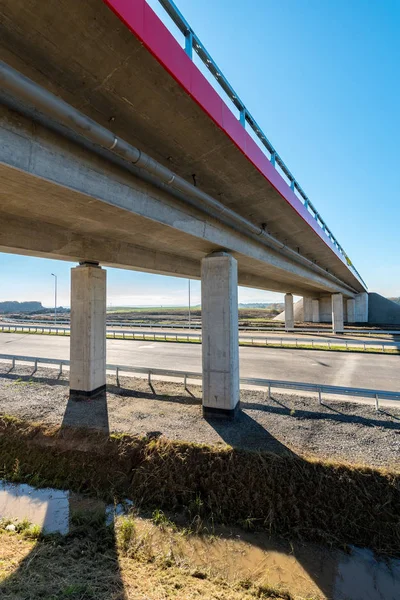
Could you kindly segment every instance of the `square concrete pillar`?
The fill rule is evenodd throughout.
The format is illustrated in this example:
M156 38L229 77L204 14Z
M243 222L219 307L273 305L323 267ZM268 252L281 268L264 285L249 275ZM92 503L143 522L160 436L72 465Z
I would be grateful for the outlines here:
M294 313L293 296L291 293L287 293L284 300L285 306L285 328L288 332L289 331L294 329Z
M343 301L343 295L339 293L332 295L332 327L334 333L343 333L344 329Z
M360 323L368 323L368 293L364 292L356 295L355 300L355 322Z
M303 297L303 318L304 322L312 322L313 314L313 302L312 298L308 297Z
M319 300L317 299L313 299L312 302L312 322L314 323L318 323L320 322L319 305Z
M347 300L347 322L350 323L354 323L356 322L355 317L355 298L351 298Z
M326 295L319 298L319 318L321 323L332 323L332 300L331 295Z
M84 263L71 270L71 274L70 359L70 395L76 399L92 397L102 392L106 386L106 271L96 264L90 263Z
M202 284L201 288L202 298L202 340L203 392L203 415L211 417L221 417L233 419L239 408L239 353L238 330L238 285L237 262L232 256L225 252L218 252L205 257L202 261L201 270Z

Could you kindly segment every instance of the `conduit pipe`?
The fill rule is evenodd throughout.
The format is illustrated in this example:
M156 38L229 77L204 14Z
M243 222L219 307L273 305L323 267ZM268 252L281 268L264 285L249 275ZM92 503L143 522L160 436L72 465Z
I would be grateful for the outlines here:
M62 124L70 130L82 136L91 142L102 147L160 180L165 185L178 191L197 208L220 219L224 223L234 227L237 231L253 238L267 246L284 254L292 260L333 281L346 289L352 294L358 293L356 290L275 238L260 227L252 223L158 162L148 155L116 135L112 132L33 81L4 62L0 60L0 85L2 89L14 97L27 103L43 114Z

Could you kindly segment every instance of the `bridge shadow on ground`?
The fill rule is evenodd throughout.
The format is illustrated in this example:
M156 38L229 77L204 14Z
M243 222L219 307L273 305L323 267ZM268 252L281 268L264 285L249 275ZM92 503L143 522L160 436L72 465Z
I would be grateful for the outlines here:
M306 575L326 597L330 597L333 587L335 560L331 558L321 569L321 553L327 558L329 554L328 550L316 545L309 544L305 545L298 542L294 544L286 540L272 540L265 534L255 535L238 528L238 536L252 546L258 548L264 552L281 553L282 557L290 555L295 559L301 569L305 571ZM282 457L301 459L291 450L277 439L247 413L240 409L237 421L227 421L219 419L207 419L208 423L218 434L225 443L236 449L248 449L276 454ZM103 393L91 401L86 400L82 401L70 399L67 404L61 428L80 427L99 430L110 433L107 404L107 393ZM149 392L145 392L119 388L108 385L106 390L116 393L118 388L124 396L147 398L151 400L195 404L201 405L201 400L192 396L173 396L157 395L154 385L149 386ZM232 533L221 528L218 532L219 537L232 537ZM111 560L109 567L113 572L117 562L117 556L115 560ZM116 600L123 600L127 596L119 595ZM179 515L176 522L179 531ZM161 435L158 431L154 436ZM153 436L149 432L148 437ZM89 580L91 575L89 569Z
M273 393L270 398L260 402L241 399L242 410L251 411L259 411L293 418L294 421L303 420L328 420L334 422L357 424L368 427L379 427L391 430L400 431L400 417L388 408L381 407L376 417L369 417L341 412L334 403L328 403L325 399L322 406L316 409L294 408L287 405L284 399ZM109 426L108 421L107 394L95 400L84 403L68 402L63 420L63 426L84 427L90 427L108 431ZM188 385L185 389L182 384L182 393L176 393L172 395L157 392L157 380L146 390L137 390L124 386L108 383L106 392L127 398L137 398L160 402L176 403L186 405L201 406L201 400L197 386L193 386L193 393ZM14 381L42 383L47 385L69 387L68 380L57 377L41 376L35 373L28 375L22 375L7 371L0 374L0 378ZM379 415L391 418L393 421L383 420Z
M0 583L0 597L14 600L40 598L47 600L62 598L70 598L76 600L127 600L119 565L117 546L114 527L106 524L106 507L104 503L92 500L92 506L83 510L81 498L68 491L69 533L65 536L54 534L38 541L30 552L20 562L17 569L6 579ZM106 393L91 401L78 402L70 399L67 404L61 429L75 427L99 430L108 435L110 434ZM44 529L54 516L48 507L44 520ZM59 385L68 385L68 381L56 380L52 383ZM21 376L7 375L14 379ZM23 379L31 380L30 375Z
M71 530L65 537L57 534L51 535L37 541L31 550L19 563L15 571L0 583L0 598L14 600L31 600L40 598L44 600L67 598L74 600L128 600L120 570L114 528L106 525L106 514L98 509L85 514L74 507L74 495L71 493L69 500L69 511ZM22 553L20 548L18 555Z
M324 401L320 408L316 410L299 409L287 406L277 395L271 394L269 401L259 402L241 399L241 408L247 411L259 411L291 417L294 421L301 420L326 420L345 423L350 423L357 424L369 427L380 427L395 430L400 430L400 423L388 421L373 417L368 417L340 412L334 405ZM164 393L156 393L157 383L154 383L148 391L142 391L116 386L111 384L107 385L107 391L119 395L126 397L146 399L155 401L181 404L186 405L201 405L201 398L192 393L189 388L183 389L186 394L167 395ZM377 414L381 414L399 421L400 419L397 415L391 413L390 410L381 408Z
M105 515L97 516L98 520L88 534L86 526L69 537L40 543L33 548L29 555L25 556L14 573L0 585L0 596L11 599L40 597L47 600L65 597L88 600L112 598L124 600L128 597L123 585L118 559L118 554L114 530L105 527ZM292 410L282 399L274 397L264 402L242 402L242 409L236 422L228 422L217 419L207 419L209 426L213 428L224 442L240 452L243 448L264 451L294 460L297 469L307 473L307 462L288 448L252 417L252 411L267 411L273 414L283 414L293 418L343 420L370 425L389 426L393 428L400 428L399 424L343 414L333 408L321 413L316 411L296 410L296 416L292 416ZM331 555L331 567L321 568L322 557L329 557L329 552L321 546L311 551L299 541L292 545L289 541L273 542L265 532L258 535L241 531L240 536L251 544L265 551L292 555L325 597L331 597L335 566L336 554ZM103 393L94 399L79 401L70 398L66 406L62 422L62 429L79 428L101 431L108 436L110 432L109 414L107 404L107 393ZM174 397L156 393L158 383L154 382L153 388L147 391L136 391L108 385L108 393L122 392L125 397L139 397L158 402L170 402L200 405L200 400L184 392ZM283 461L270 485L279 490L279 469L284 477L286 472ZM293 503L293 511L298 511L304 499L295 492L298 503ZM69 382L53 379L54 385L65 385ZM16 379L17 375L10 374L1 376ZM31 594L33 584L37 586L37 593ZM254 500L257 496L257 489L254 489Z

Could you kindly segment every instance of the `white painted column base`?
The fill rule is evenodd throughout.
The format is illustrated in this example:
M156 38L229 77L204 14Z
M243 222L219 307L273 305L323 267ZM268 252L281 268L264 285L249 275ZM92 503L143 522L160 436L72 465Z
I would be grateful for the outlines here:
M334 333L343 333L344 329L343 298L342 294L338 293L332 295L332 328Z
M312 322L313 314L313 299L309 297L303 297L303 321L307 323L308 322Z
M320 318L319 301L318 299L313 299L312 302L312 322L314 323L318 323L320 322Z
M94 396L105 390L106 384L106 272L96 264L90 263L84 263L71 270L71 288L70 365L70 396L76 398L86 398Z
M202 334L203 396L203 416L210 417L235 418L239 408L239 354L238 331L238 305L237 260L225 252L218 252L205 257L202 261L201 271L202 281Z
M293 296L291 293L287 293L284 300L285 306L285 327L286 331L290 331L294 329L294 313Z

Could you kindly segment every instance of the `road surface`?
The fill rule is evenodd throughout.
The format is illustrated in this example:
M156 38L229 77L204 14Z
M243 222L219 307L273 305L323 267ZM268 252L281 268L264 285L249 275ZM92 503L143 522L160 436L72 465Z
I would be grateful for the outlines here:
M240 347L240 365L242 377L260 378L324 384L329 385L370 388L392 391L400 391L400 356L329 352L323 351ZM137 341L107 340L107 362L112 364L195 371L201 371L201 346L194 344ZM9 354L50 358L69 359L69 338L5 333L0 335L0 354Z

